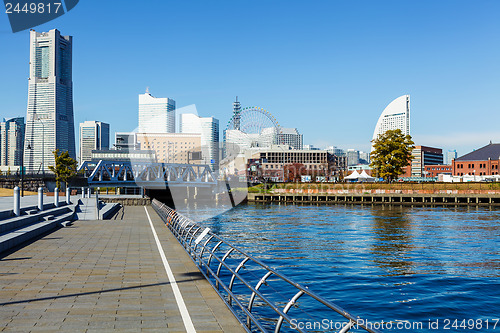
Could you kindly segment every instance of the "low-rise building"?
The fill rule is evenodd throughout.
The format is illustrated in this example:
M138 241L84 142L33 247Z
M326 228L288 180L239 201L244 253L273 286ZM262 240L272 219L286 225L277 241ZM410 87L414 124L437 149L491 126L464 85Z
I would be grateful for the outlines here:
M426 177L438 177L438 175L442 174L446 174L451 175L452 173L452 165L427 165L423 167L425 169L423 173L425 178Z
M476 175L479 176L499 175L500 155L500 144L494 144L490 142L490 144L460 157L452 161L452 171L454 176Z
M221 169L225 175L231 175L237 174L241 176L246 174L249 178L256 177L273 181L281 181L289 179L290 172L299 178L303 174L321 176L329 180L338 179L340 173L345 172L347 166L347 162L345 156L336 156L331 154L324 150L300 150L292 149L287 145L274 145L268 148L260 148L250 149L240 154L235 158L223 160L221 163Z

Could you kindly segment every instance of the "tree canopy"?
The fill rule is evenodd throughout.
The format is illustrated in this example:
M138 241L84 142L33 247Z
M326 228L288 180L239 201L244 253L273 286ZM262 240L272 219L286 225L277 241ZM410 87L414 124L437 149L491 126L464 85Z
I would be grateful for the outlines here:
M56 187L61 190L60 183L62 181L67 185L68 180L76 174L77 166L77 162L75 159L71 158L68 151L63 152L60 154L58 148L53 152L55 159L55 166L49 166L48 168L55 174L56 178Z
M410 135L404 135L400 129L389 130L382 134L372 141L374 150L371 153L371 163L370 165L375 171L378 176L383 178L389 182L395 179L403 173L403 168L410 165L412 157L411 153L414 147L414 143Z

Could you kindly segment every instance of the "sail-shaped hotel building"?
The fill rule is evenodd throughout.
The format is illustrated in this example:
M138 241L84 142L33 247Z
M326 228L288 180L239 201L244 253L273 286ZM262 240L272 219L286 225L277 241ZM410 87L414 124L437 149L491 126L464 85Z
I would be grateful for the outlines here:
M400 129L405 136L410 134L410 95L404 95L397 98L390 103L384 110L380 116L376 125L373 136L373 140L376 140L377 136L384 133L388 130Z

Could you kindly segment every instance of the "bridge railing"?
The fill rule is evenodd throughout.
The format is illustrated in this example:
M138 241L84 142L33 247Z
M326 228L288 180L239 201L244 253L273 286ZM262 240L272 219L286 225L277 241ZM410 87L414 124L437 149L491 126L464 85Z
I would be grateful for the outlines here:
M380 332L368 322L351 314L339 306L323 298L306 287L299 284L260 261L232 245L206 228L185 217L154 198L152 203L153 207L196 264L202 274L206 278L228 307L244 326L248 332L287 332L291 331L306 332L311 328L316 332L327 331L337 331L342 333L350 331L367 331L373 333Z

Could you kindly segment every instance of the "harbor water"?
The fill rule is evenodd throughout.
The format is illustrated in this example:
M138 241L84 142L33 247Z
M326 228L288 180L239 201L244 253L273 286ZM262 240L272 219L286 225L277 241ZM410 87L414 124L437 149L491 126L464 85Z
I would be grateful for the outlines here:
M377 325L383 331L431 332L444 331L449 332L500 331L500 211L481 208L433 208L390 206L335 205L327 206L305 205L270 205L246 204L217 215L220 211L213 208L196 207L183 211L188 217L208 227L238 247L331 301ZM326 311L323 316L326 320L329 315Z

